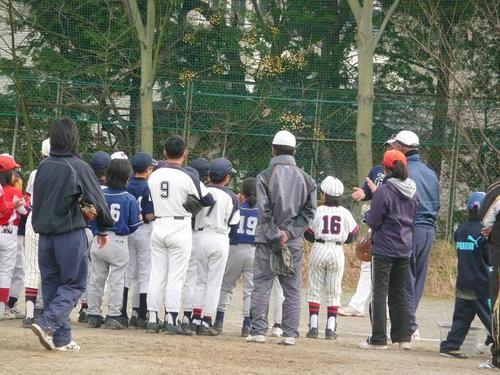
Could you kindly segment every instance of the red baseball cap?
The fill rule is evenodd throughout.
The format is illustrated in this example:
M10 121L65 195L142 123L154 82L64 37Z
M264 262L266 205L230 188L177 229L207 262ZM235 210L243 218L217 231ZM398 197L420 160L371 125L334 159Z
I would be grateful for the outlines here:
M6 172L16 168L20 168L20 167L12 156L3 154L5 155L0 155L0 172Z
M407 165L407 161L406 157L402 152L395 150L389 150L384 153L383 158L383 166L387 168L392 168L393 164L397 161L401 161L404 165Z

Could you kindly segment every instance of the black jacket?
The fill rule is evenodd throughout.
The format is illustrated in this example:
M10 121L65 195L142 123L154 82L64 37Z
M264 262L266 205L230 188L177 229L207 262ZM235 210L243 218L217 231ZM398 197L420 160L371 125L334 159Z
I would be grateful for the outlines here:
M75 229L87 227L87 223L83 217L77 201L81 196L85 202L93 204L96 208L98 213L97 222L98 233L103 233L112 228L113 221L97 179L94 173L89 165L73 154L67 153L51 152L49 157L43 160L38 167L33 190L32 224L35 232L43 234L59 234L68 232Z

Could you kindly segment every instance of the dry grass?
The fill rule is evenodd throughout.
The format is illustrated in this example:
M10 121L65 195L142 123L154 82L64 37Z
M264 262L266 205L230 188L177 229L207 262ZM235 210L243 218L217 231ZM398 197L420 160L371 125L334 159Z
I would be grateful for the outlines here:
M446 241L438 240L434 244L430 257L429 266L424 294L429 297L444 298L454 297L456 274L456 252L452 244ZM356 287L359 276L360 262L357 258L354 251L354 246L350 245L344 245L345 257L345 268L343 282L343 288L347 291L354 291ZM305 251L302 276L303 278L303 285L307 287L307 267L310 249L310 244L305 241Z

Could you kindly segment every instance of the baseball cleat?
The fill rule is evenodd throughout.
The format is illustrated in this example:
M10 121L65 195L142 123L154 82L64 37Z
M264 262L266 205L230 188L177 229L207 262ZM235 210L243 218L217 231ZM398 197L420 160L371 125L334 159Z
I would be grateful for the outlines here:
M57 351L64 352L78 352L80 351L80 347L75 341L71 341L70 343L61 347L55 347L56 352Z
M307 338L316 339L318 338L318 329L316 328L310 328L307 334L306 335Z
M128 326L131 327L137 328L137 325L138 317L134 315L132 315L129 321Z
M342 307L338 309L338 314L342 316L360 317L364 317L364 314L361 312L355 309L350 306L349 306L342 308Z
M81 309L79 313L78 322L83 323L88 323L88 320L87 309Z
M55 349L55 346L53 342L53 336L47 331L46 331L40 326L36 323L31 324L31 329L34 334L38 336L40 342L47 350L51 350Z
M370 344L369 342L365 341L358 344L358 348L366 350L386 350L388 349L387 345L378 345Z
M88 328L97 328L101 327L104 322L104 320L102 316L98 315L88 315L88 320L87 325L88 323Z
M156 322L148 322L146 325L146 332L149 333L159 333L161 327L160 323Z
M288 346L295 345L296 341L295 337L281 337L277 344L282 345Z
M136 321L135 329L146 329L147 323L148 323L148 319L146 318L142 318L138 317Z
M215 320L213 327L218 333L222 333L223 329L223 321L221 320Z
M246 342L253 343L265 343L266 341L266 337L263 335L251 335L251 334L247 336L246 341Z
M121 330L125 328L120 321L120 317L113 317L107 316L104 322L103 327L103 328L108 329L117 330Z
M182 325L178 325L168 324L168 323L163 326L162 331L170 335L177 335L192 336L196 333L188 329L187 330L182 327Z
M10 313L10 311L8 310L6 310L2 313L0 313L0 321L5 320L10 320L15 319L15 315Z
M251 327L249 326L243 326L241 330L241 337L248 337L246 336L250 335L251 329Z
M203 324L202 324L198 327L197 334L197 335L202 336L218 336L219 334L219 332L212 326L207 326Z
M129 326L129 319L127 315L122 315L117 318L117 319L123 327L124 328L128 328Z
M283 333L283 332L280 326L274 326L272 329L272 336L275 337L281 337Z
M35 321L35 319L33 318L28 318L28 317L24 319L22 323L22 328L31 328L31 326Z
M325 332L325 339L328 340L333 340L337 339L337 335L336 331L335 331L331 329L326 329Z
M11 308L7 308L6 311L7 312L12 316L13 316L13 319L23 319L24 317L24 313L22 313L17 307L13 307Z
M178 320L178 326L179 324L183 331L182 335L192 336L197 334L197 329L193 330L190 323L180 323Z

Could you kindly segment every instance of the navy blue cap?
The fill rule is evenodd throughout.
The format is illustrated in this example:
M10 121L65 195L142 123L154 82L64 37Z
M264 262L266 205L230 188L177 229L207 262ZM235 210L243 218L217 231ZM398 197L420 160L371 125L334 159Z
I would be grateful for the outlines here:
M152 156L147 153L142 152L138 152L132 157L131 162L132 168L136 168L140 170L144 170L150 166L154 166L158 164L156 160L152 158Z
M197 170L199 174L199 177L202 178L208 176L210 168L210 164L207 159L201 158L197 158L190 162L188 165L193 168Z
M91 157L90 163L91 167L95 170L101 170L107 168L111 160L111 158L109 154L103 151L96 151Z
M224 158L218 158L214 160L213 160L211 164L210 165L210 173L219 177L224 177L227 175L232 175L236 172L233 168L231 163L228 159Z
M474 207L480 208L484 200L485 194L484 192L472 192L467 202L467 208L470 210Z
M184 169L192 174L197 178L200 179L199 173L198 170L190 166L185 166Z

